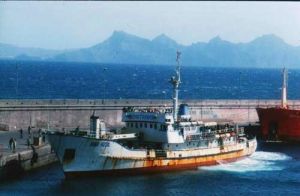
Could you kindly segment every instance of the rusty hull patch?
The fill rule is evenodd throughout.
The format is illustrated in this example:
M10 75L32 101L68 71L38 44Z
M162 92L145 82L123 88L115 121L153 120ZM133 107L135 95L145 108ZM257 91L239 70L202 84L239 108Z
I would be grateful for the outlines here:
M217 155L212 155L197 157L188 158L168 159L150 159L144 160L143 167L149 168L154 167L166 167L164 166L171 167L183 167L187 166L192 167L196 167L204 165L211 165L218 164L218 161L222 160L226 161L227 160L233 159L237 159L246 155L249 154L242 150L232 152L219 154Z

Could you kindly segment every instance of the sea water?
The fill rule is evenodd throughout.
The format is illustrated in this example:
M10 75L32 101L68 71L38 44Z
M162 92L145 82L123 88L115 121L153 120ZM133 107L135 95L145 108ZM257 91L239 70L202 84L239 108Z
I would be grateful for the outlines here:
M170 99L172 95L172 87L169 82L171 77L174 73L175 66L169 65L131 65L109 64L83 63L68 63L46 62L22 61L6 61L2 60L0 63L0 98L4 99L23 98L31 99L36 98L65 99L109 99L107 98L120 99L134 98L143 99ZM184 65L182 67L179 99L280 99L281 83L281 69L236 68L191 67ZM289 70L288 95L288 99L300 99L300 70Z

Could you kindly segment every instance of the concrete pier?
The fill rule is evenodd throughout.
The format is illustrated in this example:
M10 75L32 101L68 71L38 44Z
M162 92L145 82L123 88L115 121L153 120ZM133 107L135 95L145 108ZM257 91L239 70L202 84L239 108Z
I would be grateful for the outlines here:
M38 134L34 130L29 137L28 132L24 130L22 139L19 132L17 131L4 132L0 132L0 178L7 178L17 176L21 174L22 172L34 169L39 167L44 166L57 161L56 155L51 150L51 146L46 142L39 145L32 145L33 137ZM10 138L14 138L16 141L16 149L14 150L9 147L9 142ZM29 138L31 138L31 145L28 145L27 140Z

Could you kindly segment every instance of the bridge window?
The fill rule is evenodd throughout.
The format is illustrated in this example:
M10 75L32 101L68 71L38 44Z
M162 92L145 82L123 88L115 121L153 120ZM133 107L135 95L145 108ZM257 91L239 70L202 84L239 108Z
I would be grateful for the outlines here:
M157 124L155 123L154 125L154 129L157 129Z
M153 126L151 122L150 124L150 128L153 128Z
M147 123L144 123L144 127L147 128Z
M138 123L136 122L135 124L135 128L138 128Z
M143 126L143 123L140 123L140 128L144 127Z

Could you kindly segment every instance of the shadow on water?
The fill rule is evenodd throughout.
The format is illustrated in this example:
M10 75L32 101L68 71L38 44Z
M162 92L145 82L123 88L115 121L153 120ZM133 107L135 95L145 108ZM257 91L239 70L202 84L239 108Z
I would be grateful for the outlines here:
M154 174L127 176L101 177L86 177L79 179L68 179L63 181L60 185L60 191L63 193L70 193L70 190L76 194L85 195L87 190L89 193L94 192L98 194L109 195L153 195L176 195L180 194L189 195L194 195L195 191L202 185L193 186L199 183L199 175L204 174L203 177L208 178L212 177L216 179L219 175L211 173L209 177L209 172L197 170L192 171L171 172L160 174Z

